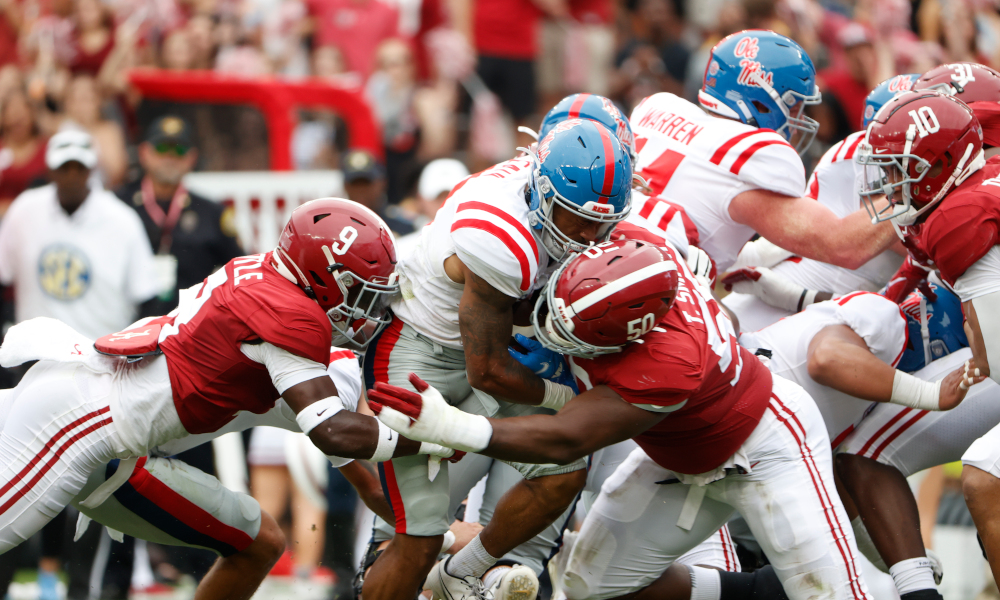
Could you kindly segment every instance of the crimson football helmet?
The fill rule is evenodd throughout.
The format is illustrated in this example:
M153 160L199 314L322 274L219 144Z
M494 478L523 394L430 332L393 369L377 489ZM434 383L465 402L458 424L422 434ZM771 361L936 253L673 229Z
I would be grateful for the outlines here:
M379 330L392 320L387 308L399 288L395 266L397 261L394 240L388 227L373 211L353 201L334 198L324 198L307 202L294 210L280 237L278 246L272 254L275 269L297 285L326 311L334 330L332 345L364 348Z
M985 164L982 129L972 110L962 101L940 92L925 90L904 92L886 103L869 124L864 141L858 148L857 162L864 167L861 196L874 222L890 220L901 226L911 225L941 201L950 191ZM880 211L875 204L883 193L891 202Z
M967 104L979 101L989 101L996 102L1000 101L1000 73L989 67L975 63L951 63L938 66L924 73L913 86L913 90L936 90L958 98Z
M537 302L531 318L536 338L547 348L561 353L584 358L619 352L628 342L635 341L653 329L666 314L672 305L678 289L678 272L673 256L665 249L644 241L623 239L599 244L591 247L567 261L555 272Z

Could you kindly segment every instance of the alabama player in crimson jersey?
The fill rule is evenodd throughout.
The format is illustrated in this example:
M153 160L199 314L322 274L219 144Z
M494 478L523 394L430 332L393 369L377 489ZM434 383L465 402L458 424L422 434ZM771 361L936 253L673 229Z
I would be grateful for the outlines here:
M154 447L188 435L217 431L241 412L267 413L281 397L291 410L300 429L327 455L376 460L420 452L448 453L401 438L369 417L345 410L327 370L331 339L363 346L365 335L385 324L388 299L396 290L394 245L389 230L374 213L350 201L324 198L296 208L274 252L234 259L199 285L183 291L177 311L92 342L53 319L34 319L12 328L0 351L0 362L8 366L39 359L16 388L5 393L0 423L0 554L21 543L79 493L94 470L117 458L134 465ZM230 537L233 553L219 560L200 585L205 597L249 597L261 580L248 576L245 552L253 547L257 530ZM97 488L85 501L97 506L125 484L132 467ZM255 501L239 502L243 520L260 510ZM257 556L257 563L273 561L277 556Z
M652 198L636 203L631 221L648 228L663 230L672 215L671 204L681 206L699 233L695 243L716 261L720 273L730 268L744 244L757 232L779 246L798 255L849 268L857 268L887 248L894 240L889 226L873 227L863 210L841 218L806 196L805 170L792 142L801 150L810 142L819 124L801 114L805 105L820 102L812 62L796 42L768 30L749 30L729 35L712 49L699 96L699 106L666 92L643 99L630 116L638 151L636 170L646 179Z
M569 462L605 446L633 437L640 446L606 483L575 544L563 581L568 598L615 598L643 590L665 594L681 581L698 598L717 598L739 575L694 567L664 574L677 557L716 531L736 509L745 517L790 598L869 598L855 559L857 551L848 520L834 488L829 441L814 403L798 385L772 375L756 356L737 344L734 328L706 287L697 281L672 248L634 240L622 240L596 245L570 260L555 273L536 305L533 321L537 338L551 350L571 355L571 367L584 391L556 414L494 420L465 413L445 403L438 392L414 375L410 379L420 394L381 382L369 394L369 402L382 421L409 436L508 460ZM755 579L739 598L755 592L780 598L775 590L751 589L762 582Z
M411 371L439 386L448 401L475 413L503 417L556 409L573 396L571 387L542 379L512 358L506 349L513 330L515 305L541 286L553 268L572 253L607 238L615 224L629 213L632 175L630 156L612 131L592 120L570 119L557 124L537 145L537 153L507 161L470 177L457 185L431 224L424 228L417 248L399 263L401 297L393 303L394 321L374 340L365 357L365 377L368 388L378 382L405 385ZM505 494L485 530L451 560L449 574L434 565L452 516L448 514L450 474L446 464L433 482L426 477L427 460L400 458L379 465L395 518L395 535L366 576L363 593L366 600L395 600L416 595L427 577L455 577L475 590L480 578L504 555L519 548L563 514L585 483L585 461L565 465L512 464L524 477ZM522 598L533 598L538 586L534 568L506 565L493 571L507 570L490 593L503 599L513 585ZM511 507L530 504L534 509L512 524L506 517ZM530 556L520 559L515 551L515 563L542 562Z
M901 95L883 107L868 130L859 162L873 168L866 182L870 191L876 188L893 195L891 207L875 214L878 219L891 219L901 227L912 256L937 270L941 277L961 298L974 365L979 372L998 381L1000 370L991 373L990 357L1000 357L1000 251L997 247L1000 230L1000 158L984 159L982 127L970 108L960 100L934 92L916 91ZM964 456L963 485L969 506L995 573L1000 573L1000 511L996 502L1000 495L1000 481L993 469L994 457L1000 456L1000 444L986 435ZM858 468L873 468L870 464L858 460Z

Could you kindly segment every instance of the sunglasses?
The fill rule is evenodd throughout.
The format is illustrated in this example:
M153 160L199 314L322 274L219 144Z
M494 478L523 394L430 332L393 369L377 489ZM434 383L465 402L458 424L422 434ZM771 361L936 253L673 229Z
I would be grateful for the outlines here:
M162 154L167 154L172 153L178 157L183 157L190 149L189 147L181 144L159 143L154 146L157 153Z

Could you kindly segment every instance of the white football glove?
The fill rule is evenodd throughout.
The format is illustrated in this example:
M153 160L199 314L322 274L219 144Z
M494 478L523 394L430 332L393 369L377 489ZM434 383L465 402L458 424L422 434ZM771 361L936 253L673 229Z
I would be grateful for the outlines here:
M710 289L714 288L716 275L716 270L715 263L705 251L693 245L689 245L686 261L693 274L698 281Z
M730 272L722 280L727 290L739 293L751 294L756 296L769 305L795 314L814 302L818 292L794 283L782 276L775 273L770 269L762 267L749 267Z
M734 271L749 267L761 267L770 268L792 256L793 253L783 249L762 237L744 245L737 257L735 262L730 269Z
M485 417L469 414L449 405L438 391L411 372L409 381L419 393L403 388L380 382L376 383L374 389L368 392L369 405L382 423L406 437L415 440L439 445L467 452L477 452L486 448L492 436L492 427Z

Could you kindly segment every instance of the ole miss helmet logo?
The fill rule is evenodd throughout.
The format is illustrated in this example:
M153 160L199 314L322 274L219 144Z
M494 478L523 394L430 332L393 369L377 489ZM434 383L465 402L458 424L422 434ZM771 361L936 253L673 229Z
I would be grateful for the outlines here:
M891 93L896 93L912 90L912 80L910 76L906 75L898 75L891 79L888 85L888 91Z
M601 97L602 107L613 119L616 124L616 134L620 141L626 146L630 148L634 147L634 137L628 124L621 113L611 100L605 97Z
M738 62L742 69L737 80L739 84L753 87L758 85L757 78L753 75L759 75L768 85L773 86L773 73L762 70L761 63L755 60L759 51L759 41L757 37L745 37L738 42L734 52L735 57L742 59Z
M538 143L537 153L539 162L544 163L550 153L550 145L556 134L569 130L583 122L579 119L570 119L559 123Z

